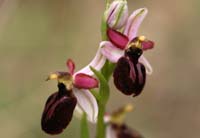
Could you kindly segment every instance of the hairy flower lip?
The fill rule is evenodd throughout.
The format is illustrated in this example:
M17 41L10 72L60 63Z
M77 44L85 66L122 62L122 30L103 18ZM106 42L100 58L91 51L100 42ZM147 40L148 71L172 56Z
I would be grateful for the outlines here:
M72 91L68 91L63 83L58 83L58 86L59 90L51 95L49 97L46 102L45 106L41 120L41 124L42 130L43 130L47 133L52 135L59 134L67 127L71 120L77 101L76 97L73 95ZM61 121L58 121L59 120Z
M134 61L131 61L129 57L125 56L122 56L118 61L115 69L113 73L114 83L117 89L121 91L123 94L128 95L133 95L134 97L139 95L142 91L144 87L146 79L146 75L145 68L142 64Z

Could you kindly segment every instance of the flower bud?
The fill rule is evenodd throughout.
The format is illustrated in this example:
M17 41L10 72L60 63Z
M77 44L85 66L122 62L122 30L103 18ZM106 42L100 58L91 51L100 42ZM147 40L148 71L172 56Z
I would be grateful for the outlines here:
M77 103L77 99L76 98L73 94L72 91L67 90L65 85L59 82L58 87L59 88L58 92L53 93L48 99L45 106L41 121L42 130L49 134L58 134L62 132L68 125L70 122L72 118L73 112Z
M115 29L119 29L123 27L123 26L126 22L128 18L128 9L126 0L116 0L112 2L108 9L105 13L105 19L109 27Z

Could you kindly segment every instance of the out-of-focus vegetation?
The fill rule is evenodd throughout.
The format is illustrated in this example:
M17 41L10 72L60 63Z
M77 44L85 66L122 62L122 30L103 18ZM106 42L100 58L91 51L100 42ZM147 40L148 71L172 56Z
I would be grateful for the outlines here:
M40 130L40 124L41 114L47 97L57 89L55 81L45 82L45 78L51 71L62 70L66 70L65 64L66 58L73 58L79 70L93 58L100 42L100 26L101 18L104 8L104 0L86 0L82 1L68 0L61 0L57 1L53 0L1 0L0 3L0 103L0 137L9 138L46 138L50 137ZM136 105L135 111L128 115L127 120L128 124L141 132L148 138L199 138L200 132L200 104L199 100L200 94L200 79L198 71L200 70L199 53L200 33L198 25L200 24L200 2L197 0L172 0L166 1L150 0L128 0L129 6L129 12L141 7L148 7L149 13L141 27L139 33L146 36L150 39L154 40L156 44L155 49L144 53L151 63L154 69L153 75L148 76L147 83L143 93L137 98L126 97L119 92L113 87L110 101L109 102L108 111L111 111L128 102ZM79 120L75 118L61 136L54 137L65 138L79 138Z

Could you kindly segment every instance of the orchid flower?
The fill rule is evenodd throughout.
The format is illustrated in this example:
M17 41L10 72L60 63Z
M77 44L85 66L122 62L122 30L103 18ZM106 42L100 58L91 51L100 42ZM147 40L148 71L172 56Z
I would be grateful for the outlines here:
M73 61L69 59L66 64L69 70L69 72L62 72L58 71L58 72L51 73L47 79L47 80L56 79L58 80L58 92L53 93L48 99L45 106L42 118L42 129L46 132L50 134L58 134L62 132L67 126L71 120L75 107L82 112L85 112L89 121L94 122L96 122L97 117L98 113L98 107L97 102L95 98L90 92L88 89L94 88L98 87L98 80L89 75L85 72L78 73L74 73L75 65Z
M107 127L106 138L144 138L139 132L134 129L129 128L126 124L119 125L115 124L111 124Z
M143 138L143 137L140 133L135 130L128 127L124 122L125 115L129 112L133 110L133 106L129 104L119 109L115 112L109 115L110 114L106 114L104 118L104 122L105 121L107 126L106 127L106 138Z
M123 56L124 55L124 51L129 47L131 42L136 36L139 27L145 17L147 13L148 12L146 8L142 8L133 12L128 19L128 20L124 28L123 34L117 31L110 28L108 28L107 33L107 35L110 41L103 41L100 43L101 49L102 47L101 51L104 56L112 62L115 63L119 60L119 58ZM139 57L139 62L143 64L145 66L147 74L151 74L152 72L152 68L148 61L147 60L142 54L140 58ZM147 50L153 48L154 44L152 41L145 39L142 42L142 50Z

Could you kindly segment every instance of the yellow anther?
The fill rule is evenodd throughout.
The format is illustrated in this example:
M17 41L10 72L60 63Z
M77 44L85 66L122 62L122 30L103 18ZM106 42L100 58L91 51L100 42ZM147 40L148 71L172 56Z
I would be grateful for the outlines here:
M58 79L58 74L56 73L51 73L46 80L46 81L54 79Z
M134 107L132 104L127 104L124 108L124 112L129 112L133 111Z
M139 41L143 41L147 38L144 36L140 36L138 37Z

